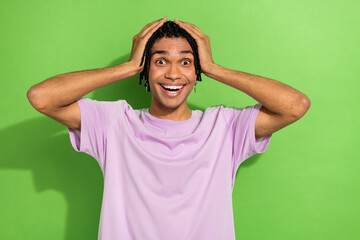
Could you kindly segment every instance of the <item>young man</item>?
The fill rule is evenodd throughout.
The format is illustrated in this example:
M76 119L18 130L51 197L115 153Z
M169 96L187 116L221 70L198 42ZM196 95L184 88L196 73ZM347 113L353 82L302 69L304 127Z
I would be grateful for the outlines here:
M126 239L149 240L230 240L235 238L232 203L232 192L237 169L242 162L253 155L265 151L273 133L298 120L305 114L310 106L310 101L304 94L278 81L238 71L228 69L215 64L212 58L209 39L196 25L176 20L172 22L164 18L148 24L133 38L133 44L130 58L128 62L112 67L63 74L53 77L33 86L28 92L28 98L34 108L68 127L72 145L76 151L84 152L94 157L98 162L104 175L104 190L99 231L99 239L108 240ZM197 81L201 81L200 73L244 92L260 103L243 108L227 107L223 105L209 107L204 111L188 109L187 98ZM81 97L98 88L139 74L145 77L145 86L152 91L152 100L150 109L134 109L124 100L109 102L92 100Z

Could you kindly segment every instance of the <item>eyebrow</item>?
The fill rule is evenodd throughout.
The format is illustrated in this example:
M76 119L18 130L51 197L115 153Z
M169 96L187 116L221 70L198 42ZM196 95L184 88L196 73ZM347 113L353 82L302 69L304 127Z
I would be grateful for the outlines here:
M151 52L151 56L155 55L153 54L158 54L169 55L169 52L162 50L157 50L158 51L154 51L152 54ZM189 53L193 54L194 53L190 50L183 50L185 51L181 51L180 54L184 54Z

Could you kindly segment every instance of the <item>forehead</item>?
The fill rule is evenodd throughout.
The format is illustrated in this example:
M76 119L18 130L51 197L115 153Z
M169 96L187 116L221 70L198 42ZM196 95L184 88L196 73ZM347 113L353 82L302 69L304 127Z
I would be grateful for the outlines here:
M162 39L157 39L154 43L151 50L151 56L156 55L179 55L192 54L192 49L190 45L186 39L184 38L160 38Z

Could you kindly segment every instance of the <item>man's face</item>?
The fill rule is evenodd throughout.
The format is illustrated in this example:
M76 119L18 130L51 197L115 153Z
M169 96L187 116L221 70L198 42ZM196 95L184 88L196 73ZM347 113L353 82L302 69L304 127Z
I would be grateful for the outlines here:
M183 104L187 105L187 98L194 86L196 79L194 59L191 46L185 38L162 38L156 40L151 50L151 59L149 73L149 83L152 93L152 104L156 104L158 107L175 109ZM170 86L183 86L180 90L176 91L164 90Z

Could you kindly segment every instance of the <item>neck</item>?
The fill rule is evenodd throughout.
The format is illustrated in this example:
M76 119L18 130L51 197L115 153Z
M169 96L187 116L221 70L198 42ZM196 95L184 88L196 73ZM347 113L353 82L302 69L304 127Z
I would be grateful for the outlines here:
M149 109L149 113L156 118L165 119L176 121L184 121L190 119L192 115L192 110L188 108L186 101L182 105L177 108L168 108L164 106L155 104L152 103L150 108Z

